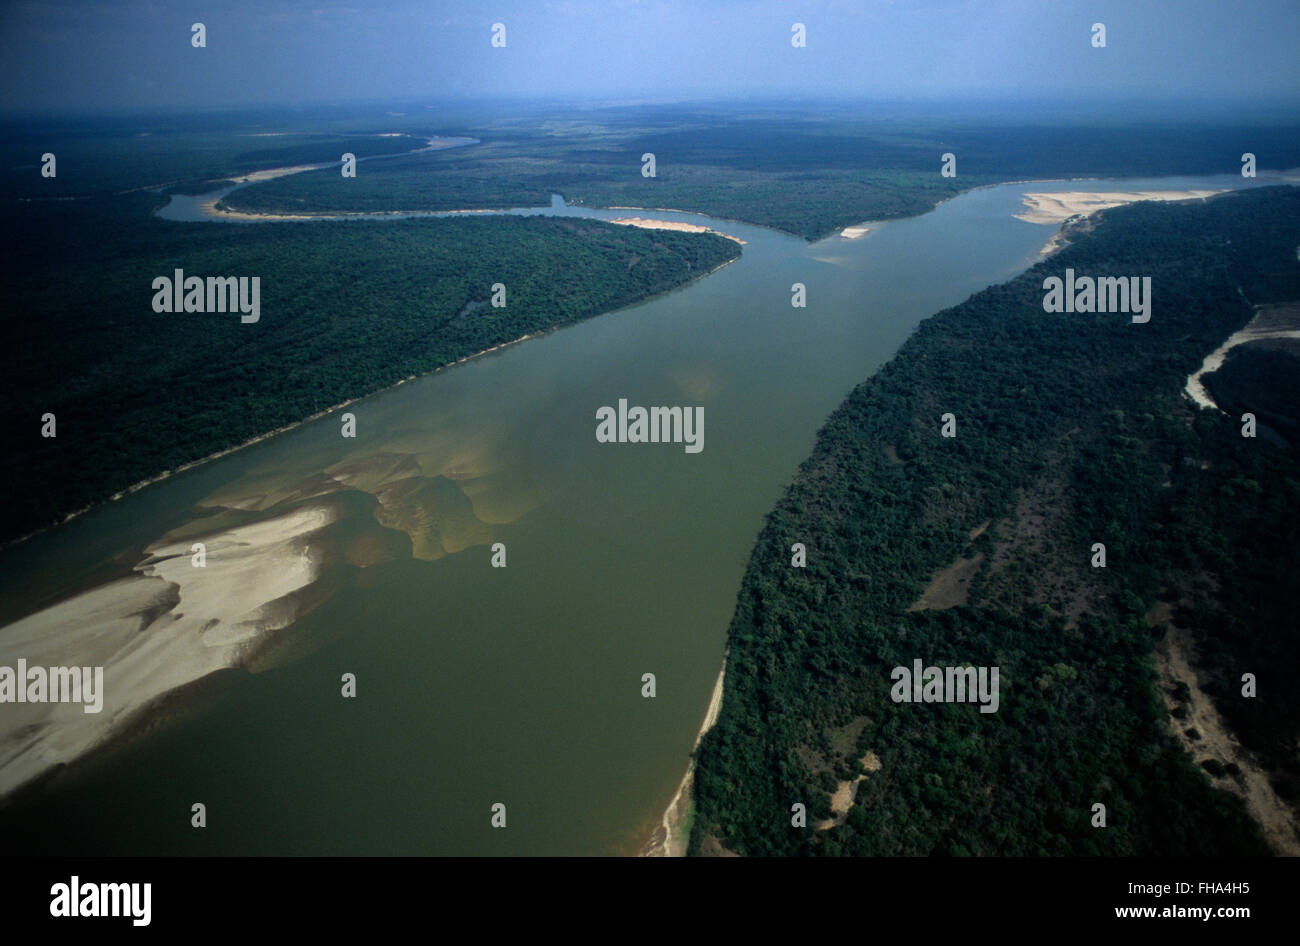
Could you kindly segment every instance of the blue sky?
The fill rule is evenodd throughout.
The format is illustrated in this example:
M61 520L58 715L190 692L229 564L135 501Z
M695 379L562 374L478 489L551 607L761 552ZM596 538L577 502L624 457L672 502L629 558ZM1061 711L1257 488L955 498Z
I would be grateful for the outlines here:
M688 98L962 98L981 97L1243 99L1296 98L1300 88L1300 0L896 0L777 2L718 0L541 0L530 2L407 0L192 0L127 0L99 3L71 0L0 2L1 108L24 109L222 106L399 98L447 98L534 95L658 101ZM207 49L190 46L190 24L199 20L208 27ZM1107 49L1092 49L1089 28L1097 21L1107 24ZM795 50L789 41L793 22L806 23L808 47ZM506 23L507 48L490 46L492 23Z

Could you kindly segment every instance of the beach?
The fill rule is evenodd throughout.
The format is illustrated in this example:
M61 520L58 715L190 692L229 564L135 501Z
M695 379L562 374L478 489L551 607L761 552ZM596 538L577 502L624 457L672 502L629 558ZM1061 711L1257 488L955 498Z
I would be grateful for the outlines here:
M680 857L685 855L689 839L689 821L692 803L691 793L693 785L694 761L693 756L678 789L663 815L660 823L640 853L644 857ZM716 724L721 707L724 688L727 658L724 653L723 663L715 683L708 708L692 749L692 757L704 735Z
M1013 216L1027 222L1048 225L1059 224L1077 215L1089 215L1098 211L1140 201L1168 201L1202 199L1223 192L1222 190L1197 189L1160 191L1153 190L1133 191L1110 191L1100 192L1082 191L1026 193L1023 198L1026 210Z
M86 712L82 702L31 702L10 704L0 718L0 798L46 775L123 733L146 714L149 707L170 693L220 670L248 665L276 631L286 628L323 599L303 592L322 575L323 556L319 535L337 518L333 508L322 502L273 517L182 539L167 536L147 548L131 575L93 587L0 629L0 651L6 664L22 657L30 667L103 667L102 711ZM193 542L203 542L205 563L195 567Z
M645 229L668 230L700 233L705 232L712 233L732 240L739 244L744 245L746 241L706 226L675 221L661 220L637 217L613 219L607 222L615 224L638 227Z
M1299 314L1295 305L1280 305L1260 307L1256 314L1246 326L1234 333L1221 345L1207 356L1199 369L1187 379L1184 391L1199 407L1219 409L1200 380L1203 375L1215 372L1221 368L1230 350L1244 343L1269 339L1300 339L1300 328L1296 327Z

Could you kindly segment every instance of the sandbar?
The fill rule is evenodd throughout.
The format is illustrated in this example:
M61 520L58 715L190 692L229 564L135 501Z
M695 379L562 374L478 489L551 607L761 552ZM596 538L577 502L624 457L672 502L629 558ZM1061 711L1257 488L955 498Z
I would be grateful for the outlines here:
M5 703L0 714L0 798L81 756L138 722L151 703L218 670L248 665L275 631L286 627L323 598L302 593L321 576L323 553L316 537L337 517L330 505L310 505L279 515L196 537L206 545L206 567L193 565L193 540L166 537L151 545L130 575L91 588L0 629L0 664L13 667L21 657L31 666L103 667L103 707L99 713L86 713L83 703Z
M1098 211L1140 201L1163 201L1201 199L1224 192L1220 189L1197 189L1199 190L1163 191L1156 190L1088 192L1082 191L1027 193L1023 195L1023 202L1027 209L1014 215L1017 219L1032 223L1048 225L1058 224L1077 215L1089 215Z

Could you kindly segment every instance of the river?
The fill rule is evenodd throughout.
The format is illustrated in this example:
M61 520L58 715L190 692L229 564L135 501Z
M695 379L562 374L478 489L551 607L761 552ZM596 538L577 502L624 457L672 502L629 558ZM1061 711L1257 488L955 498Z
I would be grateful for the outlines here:
M705 225L745 241L741 259L677 291L468 361L355 402L358 437L343 439L337 412L159 482L0 553L7 584L0 617L5 622L123 574L152 542L201 533L201 517L239 507L255 522L275 497L317 509L325 501L349 527L348 565L320 572L320 594L257 672L223 671L204 692L152 711L150 731L112 750L46 797L0 814L9 851L79 854L634 854L675 793L713 689L740 580L764 516L807 454L826 415L894 353L922 319L1032 265L1055 228L1014 219L1025 193L1046 191L1227 189L1265 182L1228 176L1004 185L968 191L919 217L874 224L858 239L835 236L814 243L756 226L658 210L634 215ZM703 452L689 454L678 444L601 444L594 437L599 406L703 405ZM353 550L383 540L366 531L375 497L410 547L358 559ZM633 213L566 207L557 199L552 207L511 211L618 219ZM204 197L175 199L163 216L199 221ZM407 503L392 469L412 470L424 498ZM191 805L206 805L207 828L191 828ZM494 542L508 548L507 568L491 567ZM807 286L807 308L790 306L795 282ZM344 673L356 674L356 698L339 695ZM122 708L109 676L104 713ZM492 805L506 805L506 828L492 827ZM645 673L655 674L657 696L642 698Z

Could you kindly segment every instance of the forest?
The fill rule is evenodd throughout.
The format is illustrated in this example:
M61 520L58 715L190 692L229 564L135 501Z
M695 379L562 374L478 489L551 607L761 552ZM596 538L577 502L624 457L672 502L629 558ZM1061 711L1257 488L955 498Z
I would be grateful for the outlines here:
M1230 414L1239 415L1248 410L1256 415L1259 420L1277 429L1290 441L1300 437L1300 342L1289 340L1259 341L1231 349L1221 369L1206 376L1205 383L1215 402Z
M545 112L507 120L467 115L452 133L477 137L482 143L467 148L398 157L366 166L353 181L330 171L309 172L245 187L225 199L231 209L259 212L308 212L469 209L546 205L554 192L574 205L681 209L763 225L813 240L858 222L916 215L970 187L1011 180L1240 172L1243 142L1249 142L1262 169L1300 166L1300 127L1207 124L1185 120L1143 125L1076 119L1047 125L1018 116L936 116L918 107L904 113L878 107L755 117L744 109L644 108L600 109L576 122ZM939 175L943 153L956 155L956 178ZM641 176L641 155L656 154L656 176Z
M721 717L697 749L691 853L759 855L1256 855L1270 852L1239 797L1228 790L1234 767L1194 757L1177 744L1152 652L1171 623L1194 633L1202 681L1246 747L1266 766L1275 792L1294 808L1300 800L1300 773L1294 751L1300 727L1300 700L1289 678L1300 657L1294 600L1300 564L1300 473L1295 439L1242 437L1240 418L1194 407L1181 393L1188 375L1261 304L1300 299L1300 195L1290 188L1267 188L1186 204L1138 204L1106 211L1096 228L1024 274L927 319L884 369L858 387L824 424L813 452L767 519L748 564L729 633L729 657ZM1131 324L1126 314L1045 314L1042 281L1068 267L1081 274L1139 273L1153 277L1154 309L1149 324ZM967 704L896 704L889 698L890 670L918 658L928 665L1000 666L1001 710L984 716ZM963 599L944 607L916 607L932 576L960 558L979 563ZM1289 383L1236 376L1232 409L1276 399ZM823 831L837 785L857 781L855 802ZM1243 672L1259 678L1256 699L1241 694ZM807 545L807 567L791 567L794 542ZM941 415L956 415L956 437L941 436ZM807 827L791 826L794 804L807 805ZM1105 828L1092 824L1098 802L1106 808ZM1105 567L1095 567L1095 542L1105 545Z
M7 121L0 124L0 156L9 172L5 175L3 197L20 200L66 200L167 186L187 194L213 190L225 179L258 170L309 163L338 162L345 151L364 157L401 154L424 146L428 136L386 132L386 126L374 125L372 132L351 122L338 131L303 130L268 132L254 131L256 114L242 114L225 122L204 123L194 120L110 119L69 121ZM55 175L47 178L40 173L41 157L46 153L55 155Z
M1294 121L1243 115L1238 122L1209 122L1181 115L1150 122L1126 115L885 104L827 104L815 110L772 102L757 110L743 106L610 106L579 112L545 103L476 104L445 102L398 112L327 106L221 114L10 120L0 127L0 156L5 160L7 193L21 200L52 200L164 187L190 194L214 190L225 178L271 167L337 161L343 152L387 158L362 164L355 179L345 179L332 167L246 186L226 199L231 209L277 213L481 209L547 205L555 192L574 205L677 208L771 227L812 240L864 221L916 215L968 188L1011 180L1239 172L1243 150L1250 148L1261 170L1300 167L1300 128ZM475 137L480 143L463 148L407 154L433 135ZM45 152L58 156L58 177L41 178L38 161ZM641 154L656 154L656 177L641 176ZM940 176L941 155L954 154L956 177Z
M251 225L172 223L148 215L166 197L134 193L68 202L20 202L4 237L6 316L0 324L0 356L9 394L2 409L3 445L0 479L24 495L0 514L0 540L14 539L152 476L493 346L613 310L681 285L738 256L739 244L714 234L652 231L588 220L514 217L318 222ZM179 268L192 275L261 277L261 321L245 326L236 315L153 312L151 282ZM505 308L486 305L496 282L507 287ZM57 437L41 437L42 417L54 413Z

